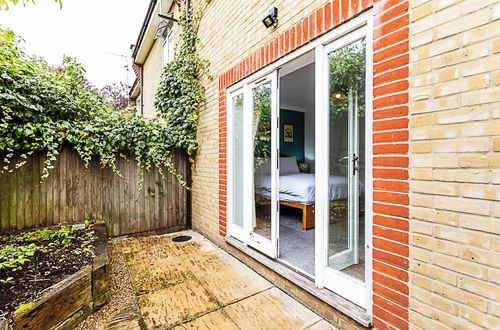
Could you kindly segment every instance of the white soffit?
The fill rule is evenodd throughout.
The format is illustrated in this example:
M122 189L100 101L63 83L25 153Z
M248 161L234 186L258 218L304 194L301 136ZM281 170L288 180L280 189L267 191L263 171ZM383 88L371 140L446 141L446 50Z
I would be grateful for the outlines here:
M171 6L172 6L173 0L159 0L156 4L151 17L148 23L144 36L140 45L138 45L139 48L135 60L134 58L135 63L144 64L152 47L154 43L156 31L161 20L158 14L167 14Z

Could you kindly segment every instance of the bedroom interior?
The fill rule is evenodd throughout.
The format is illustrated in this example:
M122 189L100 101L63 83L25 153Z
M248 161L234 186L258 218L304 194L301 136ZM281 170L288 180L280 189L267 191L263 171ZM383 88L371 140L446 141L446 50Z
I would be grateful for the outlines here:
M228 96L229 104L228 119L231 124L229 130L229 211L232 215L230 235L252 248L285 265L321 286L330 288L354 282L357 289L351 298L363 305L365 286L365 151L365 128L366 48L361 29L357 35L331 44L328 48L313 49L257 77L252 77L231 89Z
M278 198L279 204L279 260L306 276L314 279L315 271L315 226L314 222L315 188L315 70L314 57L309 54L282 68L279 77L279 184ZM349 92L349 75L343 73L338 80L331 78L330 88L329 177L329 214L328 237L328 255L336 263L332 267L360 280L364 281L364 191L362 182L364 182L364 118L362 114L364 95L361 88L354 92ZM349 131L352 119L347 114L347 106L358 109L357 137L358 149L356 157L359 183L357 190L359 201L357 228L353 228L352 221L348 221L349 213L354 211L348 206L348 180L349 162L353 161L349 156L349 147L353 142ZM261 204L256 215L256 232L270 239L271 231L270 206ZM343 252L349 250L352 230L357 232L359 249L353 265L351 256L342 261ZM335 60L335 56L344 56L341 49L330 56L331 61ZM346 69L340 66L339 70L350 70L348 65ZM263 197L256 195L256 200ZM360 69L355 64L354 69Z
M279 259L308 277L314 277L315 265L314 191L302 194L295 188L304 187L304 183L314 188L315 172L315 99L315 71L314 62L310 63L304 62L304 66L290 72L284 68L284 73L280 77L280 124L279 148L280 152L279 201ZM315 59L311 55L310 60Z

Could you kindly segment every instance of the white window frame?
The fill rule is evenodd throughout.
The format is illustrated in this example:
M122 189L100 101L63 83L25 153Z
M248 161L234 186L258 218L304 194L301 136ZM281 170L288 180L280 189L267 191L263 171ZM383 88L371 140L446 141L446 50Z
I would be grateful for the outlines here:
M172 61L174 57L174 39L173 26L172 24L168 27L167 28L167 32L162 45L162 57L163 67L165 67L168 63Z
M365 186L365 233L365 268L364 297L353 302L365 309L369 315L373 315L372 308L373 303L372 299L373 289L372 266L373 262L372 255L372 226L373 212L372 208L373 202L372 173L373 169L372 134L373 111L372 107L373 93L372 83L373 77L373 43L372 39L373 31L373 11L371 10L362 14L296 50L227 88L227 96L251 83L268 75L285 64L315 49L316 58L315 65L316 69L325 67L323 61L324 47L356 30L365 29L367 58L366 67L367 72L366 85L366 120L365 155L366 159L365 170L366 182L371 183ZM321 256L325 242L324 231L324 215L327 210L318 202L315 211L316 232L315 243L316 272L315 283L318 288L325 288L325 282L321 262L326 263L326 255ZM316 70L315 92L316 107L327 106L318 91L329 87L324 85L324 81ZM320 153L318 146L322 143L316 131L316 161L320 163L326 155ZM320 116L316 116L316 128L329 123L321 120ZM228 210L232 207L232 197L228 182ZM227 167L229 172L232 165L232 157L228 151L227 158ZM231 123L228 119L228 135L231 129ZM231 223L231 219L227 218L227 224ZM227 234L232 235L230 229ZM229 135L227 141L231 141ZM228 107L228 118L230 116ZM340 295L342 293L334 292Z
M143 115L142 110L142 91L141 91L136 99L136 111L137 115Z

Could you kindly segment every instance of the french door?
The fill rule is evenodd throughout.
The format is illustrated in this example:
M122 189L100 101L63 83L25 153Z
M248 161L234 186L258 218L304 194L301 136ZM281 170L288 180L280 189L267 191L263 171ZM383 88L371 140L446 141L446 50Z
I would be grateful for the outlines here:
M232 236L251 246L273 258L278 256L278 224L279 220L277 198L278 174L278 111L277 70L266 76L260 78L229 95L228 100L228 120L231 124L229 132L229 169L228 178L230 217L231 221L230 232Z
M279 171L279 116L278 69L299 56L314 53L315 77L315 124L315 179L314 280L317 287L326 288L366 309L371 310L371 234L371 125L371 76L372 22L367 13L347 23L330 34L321 37L296 51L299 55L289 56L269 66L267 75L245 78L242 82L230 88L227 99L228 145L228 196L228 228L231 236L273 258L279 257L279 207L278 203Z
M322 88L317 89L316 94L320 121L316 121L317 129L317 143L316 147L318 159L316 181L317 190L316 205L317 241L317 261L316 265L317 283L339 294L365 308L367 299L365 280L365 183L366 97L366 33L364 29L360 29L325 46L321 46L316 54L317 82Z

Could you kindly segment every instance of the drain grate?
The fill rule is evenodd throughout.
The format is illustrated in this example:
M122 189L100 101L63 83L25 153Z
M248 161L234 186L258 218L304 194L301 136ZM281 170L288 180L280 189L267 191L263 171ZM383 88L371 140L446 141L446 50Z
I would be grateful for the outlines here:
M178 236L173 238L172 241L175 242L185 242L191 240L192 238L191 236L183 235L182 236Z

